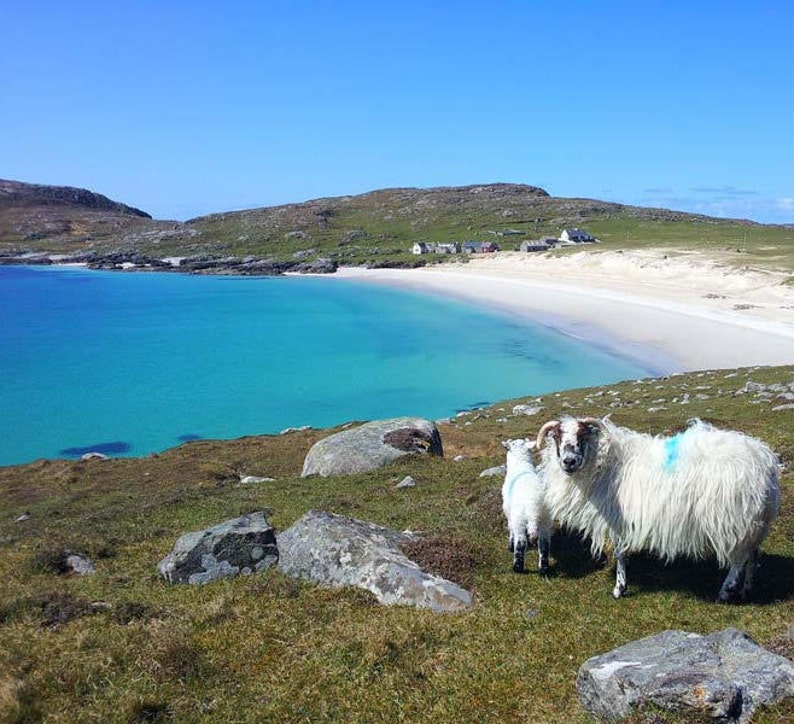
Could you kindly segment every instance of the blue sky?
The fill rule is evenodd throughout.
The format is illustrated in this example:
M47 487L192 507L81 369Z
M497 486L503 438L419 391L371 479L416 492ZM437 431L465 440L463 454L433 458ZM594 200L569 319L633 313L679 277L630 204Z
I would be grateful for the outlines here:
M780 223L794 222L794 4L787 2L596 1L376 2L307 0L118 2L32 0L5 4L0 25L0 177L36 183L82 186L146 210L157 218L182 219L218 211L273 205L399 186L428 187L503 181L541 186L555 196L584 197Z

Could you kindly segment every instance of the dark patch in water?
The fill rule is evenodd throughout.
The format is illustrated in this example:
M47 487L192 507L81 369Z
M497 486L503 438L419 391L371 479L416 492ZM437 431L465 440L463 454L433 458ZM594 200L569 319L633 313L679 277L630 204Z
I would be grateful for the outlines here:
M493 403L490 401L478 401L466 407L456 409L456 413L472 412L491 405Z
M96 452L104 454L122 454L131 451L131 445L123 441L115 441L80 447L72 447L63 449L59 451L60 455L68 457L78 457L91 452Z
M186 442L198 440L202 439L201 435L189 433L185 433L187 434L180 435L177 439L182 442Z

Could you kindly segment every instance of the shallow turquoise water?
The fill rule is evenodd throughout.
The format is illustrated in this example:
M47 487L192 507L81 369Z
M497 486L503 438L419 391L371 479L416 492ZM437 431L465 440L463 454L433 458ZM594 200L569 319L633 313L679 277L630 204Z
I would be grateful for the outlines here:
M243 278L187 276L178 274L98 272L75 268L0 267L0 464L7 465L45 457L68 457L105 445L112 454L139 455L162 450L194 437L226 438L269 433L304 425L324 427L347 421L414 415L434 419L489 402L642 376L649 370L538 326L456 301L386 287L313 277Z

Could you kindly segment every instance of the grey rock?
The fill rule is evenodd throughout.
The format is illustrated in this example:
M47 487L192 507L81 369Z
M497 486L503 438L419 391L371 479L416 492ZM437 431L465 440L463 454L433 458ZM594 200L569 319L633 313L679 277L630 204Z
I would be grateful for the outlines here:
M102 453L98 452L87 452L80 457L80 461L99 460L108 460L109 458L108 456Z
M512 413L515 415L520 415L533 416L539 414L544 408L543 406L523 404L517 404L512 409Z
M395 486L396 489L400 489L410 487L415 487L417 484L415 479L411 476L405 476L402 481Z
M85 556L81 554L67 552L65 559L65 563L74 572L80 575L93 575L96 571L94 564Z
M472 595L454 583L423 571L400 550L400 545L415 539L415 534L397 532L375 524L320 511L310 511L287 530L279 534L278 541L280 555L279 568L287 576L334 587L355 586L372 592L380 603L410 605L442 612L462 611L472 605Z
M794 403L787 403L779 405L778 405L772 408L772 411L776 411L789 410L794 409Z
M273 482L275 479L271 477L265 477L250 475L240 475L240 484L253 484L267 482Z
M481 472L479 476L480 477L504 476L506 473L506 463L501 465L497 466L486 469Z
M26 511L14 518L14 522L16 523L23 522L31 518L31 514Z
M320 440L311 447L304 461L302 477L317 474L324 476L339 475L371 471L379 468L406 454L416 454L443 455L442 442L437 428L433 422L419 418L405 417L367 423L335 434Z
M627 717L645 705L652 704L667 710L693 712L726 721L747 722L759 706L770 704L794 695L794 663L760 647L744 633L732 627L706 636L682 631L671 630L627 644L606 654L590 658L579 669L576 686L581 704L588 712L605 718L616 719Z
M204 584L217 578L250 574L273 566L279 557L274 530L267 520L263 512L257 512L226 521L216 526L182 535L177 541L172 551L158 565L160 573L171 583Z

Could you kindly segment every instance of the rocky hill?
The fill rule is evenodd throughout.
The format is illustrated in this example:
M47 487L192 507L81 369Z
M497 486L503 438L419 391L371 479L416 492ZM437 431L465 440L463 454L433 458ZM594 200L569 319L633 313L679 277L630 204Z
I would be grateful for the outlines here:
M791 229L764 226L745 221L719 219L663 209L637 207L588 199L554 197L538 187L519 184L499 183L457 187L384 189L358 195L324 198L299 203L212 214L181 222L154 220L141 211L83 189L36 185L0 180L0 254L6 258L14 255L78 253L94 258L142 258L189 257L213 264L220 259L247 260L282 266L297 263L365 264L372 266L416 265L441 260L412 256L408 251L415 241L497 240L503 248L512 248L522 239L559 234L564 227L583 226L603 240L623 243L640 240L645 244L728 243L748 237L747 229L776 230L791 234Z

